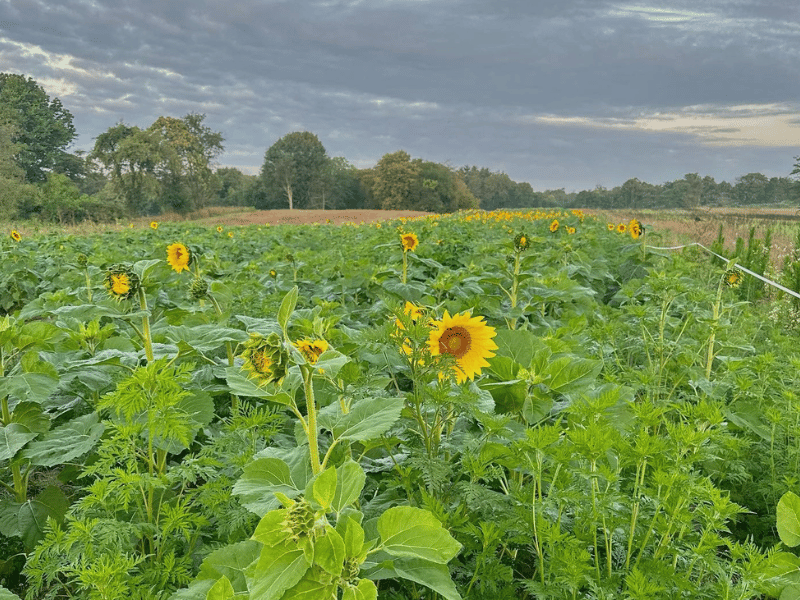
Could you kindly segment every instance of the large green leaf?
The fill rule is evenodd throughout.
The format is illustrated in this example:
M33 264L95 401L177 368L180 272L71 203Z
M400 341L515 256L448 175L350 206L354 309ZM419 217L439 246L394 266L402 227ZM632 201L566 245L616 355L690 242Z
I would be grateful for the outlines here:
M68 462L90 451L101 437L105 429L104 423L99 422L98 413L89 413L60 426L45 434L39 439L31 443L23 453L23 457L30 460L32 464L46 467L50 467Z
M279 404L288 405L291 401L291 397L284 392L279 392L273 384L262 388L244 374L240 368L236 367L227 367L225 373L225 377L231 393L239 396L259 398L269 400Z
M352 460L349 460L340 466L337 472L336 490L331 507L332 510L339 513L344 509L357 501L365 484L366 476L360 465Z
M309 570L299 582L285 593L280 600L336 600L338 587L335 583L326 583L315 578L313 574L314 570ZM324 575L320 578L330 579Z
M446 600L461 600L461 597L454 584L447 566L443 564L434 563L424 560L407 558L381 562L376 568L368 570L366 574L373 580L392 578L403 578L425 586L435 591Z
M418 558L437 563L445 564L459 552L461 545L442 526L439 520L430 511L408 506L392 507L382 514L377 523L377 528L381 538L381 545L386 552L394 556L401 557Z
M19 530L25 547L29 552L43 536L48 516L61 523L69 505L69 500L59 488L54 486L48 486L34 499L23 503L18 513Z
M377 600L378 596L378 591L374 582L368 579L361 579L356 587L347 587L343 592L342 600Z
M324 512L328 512L334 499L337 487L337 472L335 466L331 466L317 475L311 484L312 488L311 496L321 507Z
M498 329L493 340L498 347L495 355L509 358L523 367L528 367L531 363L533 356L535 350L541 346L539 339L534 333L526 330L518 330Z
M278 507L279 503L274 493L279 492L292 499L298 496L305 487L305 482L301 485L293 479L289 467L283 460L276 458L259 458L246 465L242 476L233 487L233 493L239 496L241 504L255 514L261 516Z
M39 434L35 432L31 432L27 427L18 423L12 423L4 427L0 427L0 461L8 460L12 459L21 448L31 440L37 437Z
M206 600L231 600L235 595L233 587L231 583L226 576L223 575L220 579L217 580L207 593Z
M236 593L247 591L247 584L245 576L245 571L259 556L261 544L251 539L222 547L212 552L203 560L197 579L217 579L222 576L226 576Z
M58 385L59 381L48 375L41 373L21 373L14 375L0 378L0 397L9 396L9 407L13 409L17 403L16 401L29 401L39 403L45 402L56 389Z
M594 381L602 368L602 362L594 360L581 358L576 356L562 356L548 363L544 370L536 374L545 379L545 384L552 390L564 394L572 392L577 386Z
M20 536L18 519L19 509L22 505L9 499L0 499L0 534L9 537Z
M792 492L786 492L779 501L777 507L777 528L781 541L789 547L794 547L800 545L800 498Z
M296 306L299 293L298 287L294 286L284 297L279 308L277 317L279 325L284 332L286 332L289 319Z
M214 585L214 580L196 580L190 584L188 588L181 589L177 591L171 596L169 600L206 600L207 593ZM247 596L243 596L241 600L247 600Z
M40 404L33 402L21 402L16 405L11 415L11 422L20 424L24 426L32 432L39 433L44 433L49 430L51 422L49 416L45 414Z
M164 332L167 338L176 343L182 341L202 353L210 352L220 347L226 342L242 342L248 339L248 334L241 330L223 327L218 325L203 324L194 327L184 326L173 326Z
M380 397L363 399L356 403L347 414L342 414L339 403L335 403L320 412L319 426L332 431L335 439L358 441L364 441L378 437L384 433L398 420L405 401L399 397Z
M0 600L21 600L18 596L2 586L0 586Z
M291 543L283 543L275 546L263 546L258 562L248 569L250 597L255 599L262 600L277 600L281 598L285 591L297 584L303 577L310 566L302 549Z

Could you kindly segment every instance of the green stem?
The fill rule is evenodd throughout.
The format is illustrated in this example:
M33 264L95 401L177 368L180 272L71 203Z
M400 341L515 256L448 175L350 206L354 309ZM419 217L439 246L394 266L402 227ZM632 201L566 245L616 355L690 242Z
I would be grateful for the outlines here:
M714 351L716 332L720 315L720 310L724 280L724 273L719 283L715 302L712 308L713 310L711 332L709 339L708 348L706 370L706 378L710 380Z
M407 279L407 252L404 248L403 253L403 262L402 279L402 283L406 285Z
M226 347L227 355L229 366L234 366L234 357L231 342L227 340ZM211 301L218 316L222 316L222 312L221 308L216 300L212 294L208 292L207 296Z
M91 303L93 299L92 289L90 276L89 275L88 270L84 270L85 277L87 290L88 302Z
M312 367L309 365L302 365L301 369L303 373L307 410L307 428L306 432L308 438L312 472L315 475L321 472L322 468L319 455L317 423L317 418L312 379Z
M149 315L143 314L142 336L144 343L145 351L148 363L152 363L154 359L152 347L152 339L151 337ZM140 285L139 290L139 298L141 309L146 312L148 310L146 296L144 289Z

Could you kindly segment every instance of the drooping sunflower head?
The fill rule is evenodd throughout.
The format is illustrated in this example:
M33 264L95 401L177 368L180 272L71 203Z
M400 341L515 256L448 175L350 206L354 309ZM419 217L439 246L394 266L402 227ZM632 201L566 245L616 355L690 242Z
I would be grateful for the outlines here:
M637 239L644 233L644 229L640 222L636 219L631 219L628 225L628 229L630 234L633 239Z
M727 286L733 288L737 288L741 285L743 278L743 272L739 269L734 267L727 270L724 275L724 281Z
M174 271L180 273L184 270L189 270L189 266L193 263L194 256L190 248L181 243L177 242L167 246L167 261Z
M251 333L250 338L244 345L244 352L240 355L245 361L242 368L249 372L249 377L256 380L261 385L267 384L274 381L280 383L287 373L289 361L289 356L280 337L274 332L266 336L256 333Z
M10 236L14 242L19 242L21 239L21 235L17 230L13 230L10 232Z
M402 233L400 237L403 251L415 251L415 250L419 243L416 234L408 232L410 233Z
M552 232L556 232L559 228L559 223L557 219L554 219L551 223L548 229Z
M625 233L627 229L626 225L623 223L621 223L617 225L616 230L619 233Z
M104 280L104 284L111 296L118 301L131 298L138 293L140 285L140 281L138 276L129 264L115 264L108 268Z
M490 365L486 359L495 356L493 351L498 348L493 339L496 334L495 328L488 326L484 321L484 317L472 317L468 311L450 316L446 310L443 317L440 321L432 321L432 330L428 340L428 348L431 356L449 355L455 358L454 373L459 384L472 379L481 373L481 369Z
M156 230L157 230L159 225L158 222L154 221L151 221L150 226L151 229Z
M520 232L514 239L514 247L517 252L521 252L527 250L530 246L530 241L528 237L524 232Z
M306 339L295 342L295 346L300 352L309 364L315 364L321 355L328 349L328 345L327 341L321 339L313 340L306 338Z

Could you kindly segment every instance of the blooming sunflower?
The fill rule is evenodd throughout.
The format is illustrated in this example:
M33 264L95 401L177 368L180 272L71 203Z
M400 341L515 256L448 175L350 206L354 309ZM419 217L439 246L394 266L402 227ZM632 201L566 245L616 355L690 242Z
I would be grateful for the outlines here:
M632 238L637 239L644 233L644 229L640 223L637 219L631 219L628 225L628 229Z
M496 333L495 328L486 325L483 317L472 317L468 311L450 316L446 310L442 320L432 322L433 329L429 337L428 344L429 350L432 356L448 354L456 358L456 363L454 368L456 379L459 384L480 374L482 367L490 366L486 359L494 356L494 351L499 347L492 341Z
M320 339L316 340L304 339L306 340L300 340L295 343L296 347L304 357L308 363L315 364L321 354L325 352L328 348L328 343L324 340Z
M627 229L625 224L623 223L621 223L617 225L616 229L618 233L625 233L625 232Z
M217 226L216 230L218 233L222 233L223 231L223 227L220 225L221 226Z
M11 237L13 241L18 242L21 240L21 234L16 230L12 230L10 233L10 237Z
M412 233L402 233L401 236L401 242L403 251L415 251L415 250L419 243L416 234Z
M274 279L277 277L277 272L275 269L271 269L269 272L269 276Z
M234 233L231 231L228 232L228 237L231 238L235 237L234 236Z
M153 220L150 224L150 228L154 230L157 230L159 225L158 222L154 221Z
M177 242L167 246L167 261L174 271L180 273L184 270L189 270L189 266L193 261L193 255L190 249L182 243Z
M514 239L514 247L517 252L521 252L527 250L530 246L530 242L528 237L522 231Z
M614 231L615 227L616 226L612 223L607 223L607 229L610 231Z
M576 233L576 229L575 227L567 226L566 229L567 233L571 235Z
M736 288L740 286L743 279L743 275L742 271L736 268L732 268L727 270L724 275L724 281L727 286L732 288Z
M140 283L138 277L129 265L121 264L115 264L108 268L104 280L104 284L111 296L117 300L129 299L138 293Z
M557 231L559 227L559 223L557 219L554 219L551 223L549 227L550 232L555 232Z

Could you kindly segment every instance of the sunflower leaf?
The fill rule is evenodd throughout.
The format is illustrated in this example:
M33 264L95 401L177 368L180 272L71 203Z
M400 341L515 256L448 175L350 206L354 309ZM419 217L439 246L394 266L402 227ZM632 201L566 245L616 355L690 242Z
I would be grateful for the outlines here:
M279 308L278 315L278 321L285 335L287 334L287 328L289 319L296 306L299 294L299 290L297 286L294 286L284 297Z

